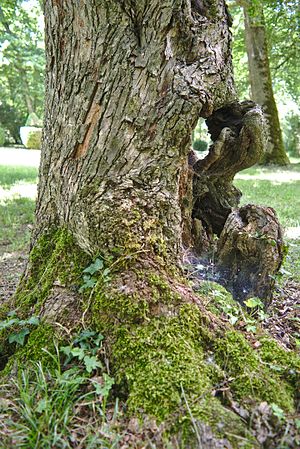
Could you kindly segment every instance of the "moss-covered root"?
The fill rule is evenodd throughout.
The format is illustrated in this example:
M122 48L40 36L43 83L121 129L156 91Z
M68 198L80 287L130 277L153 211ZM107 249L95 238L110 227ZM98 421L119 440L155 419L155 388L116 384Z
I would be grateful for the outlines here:
M9 372L16 361L44 360L46 353L41 349L45 346L49 348L53 343L53 331L49 331L50 324L39 325L37 329L31 329L35 326L29 326L30 335L25 338L25 347L9 343L9 336L22 330L19 324L34 316L39 317L41 322L60 322L68 327L74 328L77 322L81 321L82 312L81 307L81 302L78 291L82 282L83 271L89 262L91 258L81 251L71 235L66 229L52 229L40 237L30 254L28 266L25 274L21 280L14 296L9 303L0 306L0 321L10 321L9 312L14 311L13 318L17 324L0 329L0 369L5 368L4 374ZM48 330L50 338L46 337Z
M230 410L228 397L249 409L251 404L265 401L276 404L287 412L293 412L294 406L295 378L285 380L285 373L272 369L271 361L266 362L271 353L263 344L261 351L255 352L240 333L233 331L222 337L207 341L207 333L203 336L203 319L196 305L183 305L177 316L167 316L154 318L147 324L118 328L117 338L113 348L115 370L120 384L126 380L128 391L128 409L131 414L146 414L154 417L159 421L177 421L172 430L182 434L183 440L187 441L194 434L193 421L200 421L210 427L217 438L228 439L234 448L251 448L260 447L252 435L249 422ZM299 360L288 354L284 356L278 348L280 354L275 355L276 363L281 359L282 366L286 364L296 371L299 367ZM222 385L230 396L217 396L216 392L222 392Z
M215 316L214 326L209 321L218 311L218 307L210 313L199 307L199 301L174 275L163 271L156 259L144 261L124 257L108 266L109 276L104 277L104 272L97 272L98 279L93 279L93 286L85 297L85 318L89 325L106 335L108 344L107 352L110 356L110 365L117 381L116 390L127 396L128 416L151 416L158 422L164 423L168 432L180 435L183 448L194 447L192 441L197 437L196 426L203 426L213 434L216 442L229 442L234 449L247 449L260 447L251 432L251 413L252 407L263 402L274 404L286 413L293 413L300 365L297 357L283 350L270 338L260 336L260 345L258 349L252 347L238 331L233 330L216 329L216 323L221 321ZM43 310L53 296L53 288L68 289L75 300L82 283L83 270L90 262L88 256L83 254L66 231L59 230L41 238L31 253L29 270L20 285L15 298L16 307L21 318L33 314L43 316ZM53 327L45 323L32 330L24 347L16 351L7 364L4 373L27 361L44 359L47 364L52 362L44 349L53 351ZM242 416L236 410L245 410Z
M0 376L3 378L10 376L29 363L36 362L40 362L45 365L51 370L53 363L53 359L51 355L55 350L55 339L54 341L55 330L51 324L42 323L35 329L30 332L26 344L23 346L15 346L11 352L11 355L6 364L4 369L0 372ZM8 346L7 335L6 336L5 345L3 340L0 344L0 350ZM57 368L55 365L53 368Z
M65 228L54 228L41 236L31 251L27 270L20 283L14 297L15 307L18 308L21 315L26 316L31 313L39 314L45 302L49 297L54 286L58 286L61 288L68 288L75 292L79 288L82 281L82 273L91 258L79 248L71 234Z

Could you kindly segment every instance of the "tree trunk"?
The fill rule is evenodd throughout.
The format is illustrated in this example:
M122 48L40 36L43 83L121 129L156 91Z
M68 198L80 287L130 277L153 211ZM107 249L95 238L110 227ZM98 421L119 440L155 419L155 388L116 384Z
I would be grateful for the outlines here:
M165 421L166 438L175 433L182 447L240 447L241 439L254 448L260 446L251 432L251 415L244 419L230 406L236 401L246 406L249 396L256 404L266 400L293 411L292 387L281 372L273 372L260 361L267 358L269 339L262 343L260 352L255 353L242 335L205 307L205 299L194 293L184 278L182 268L182 228L191 216L191 205L186 206L193 185L186 163L191 143L191 134L199 116L208 117L215 111L235 101L233 84L227 9L223 0L213 0L210 5L180 0L128 1L79 1L46 0L45 5L47 65L45 123L35 228L28 267L15 296L14 305L21 317L39 313L43 321L36 331L32 331L24 348L9 359L5 371L11 369L15 360L39 359L46 355L41 349L50 339L58 321L64 328L92 327L105 334L110 365L116 381L115 392L125 398L129 416L152 416L159 422ZM216 390L230 381L230 400ZM281 387L281 399L277 398L277 386ZM194 418L187 414L186 403ZM89 265L88 275L82 272ZM214 361L207 356L212 352Z
M263 7L258 3L254 4L253 0L250 5L244 6L245 31L246 45L248 59L249 73L252 97L253 101L262 106L266 116L268 129L268 143L267 150L261 163L267 164L287 165L289 160L284 148L282 133L279 120L277 108L273 92L270 68L269 63L267 38L264 20Z

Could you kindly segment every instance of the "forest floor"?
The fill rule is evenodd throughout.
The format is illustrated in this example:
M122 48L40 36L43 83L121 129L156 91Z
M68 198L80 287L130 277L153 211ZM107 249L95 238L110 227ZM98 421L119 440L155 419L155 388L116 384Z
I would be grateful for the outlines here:
M270 167L256 167L243 171L237 175L235 184L243 193L242 204L252 203L270 206L276 210L285 233L285 240L288 250L284 264L276 278L276 287L274 293L273 300L263 316L262 325L280 344L286 348L300 351L300 160L286 168ZM34 214L39 158L39 152L20 149L0 149L0 304L8 299L14 292L27 261L29 248L30 234L34 221ZM110 445L112 447L132 448L136 446L125 431L125 437L109 435L104 428L103 439L110 442L112 438L121 438L122 442L120 446ZM7 417L1 419L1 397L0 400L0 441L2 435L8 435L10 431L6 425ZM83 416L76 429L72 430L75 439L83 440ZM23 434L24 428L15 427L12 423L12 432ZM75 447L98 447L93 445L82 446ZM36 384L38 389L45 386ZM39 447L33 445L24 447ZM114 414L113 408L109 413ZM64 416L64 409L60 416ZM60 385L57 388L66 388ZM74 403L70 402L73 408Z

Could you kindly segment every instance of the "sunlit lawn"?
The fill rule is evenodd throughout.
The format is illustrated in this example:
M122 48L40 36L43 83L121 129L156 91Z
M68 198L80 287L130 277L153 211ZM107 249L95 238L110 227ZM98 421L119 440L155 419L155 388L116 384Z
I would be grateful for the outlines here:
M39 152L32 152L22 149L7 149L1 148L0 151L0 248L0 255L6 252L20 250L24 249L29 242L31 226L34 220L34 214L37 178L38 174Z
M288 245L288 253L284 265L286 273L285 277L300 281L300 163L299 162L285 168L273 167L255 167L245 170L237 175L234 183L243 193L242 204L252 203L264 205L273 207L276 211L285 233L285 241Z
M249 174L246 180L242 175L238 175L234 184L243 192L242 204L251 203L260 204L273 207L277 213L281 224L285 227L300 227L300 166L299 168L299 179L290 181L289 172L285 172L284 175L286 176L285 180L281 177L278 176L278 172L269 172L267 173L273 177L273 180L264 180L261 175L268 172L261 173L259 168L251 177Z

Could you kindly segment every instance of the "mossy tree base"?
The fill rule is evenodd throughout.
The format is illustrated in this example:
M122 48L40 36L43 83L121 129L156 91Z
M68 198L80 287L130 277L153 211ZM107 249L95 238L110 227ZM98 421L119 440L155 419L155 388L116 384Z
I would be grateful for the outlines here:
M57 230L42 237L32 253L28 268L14 299L20 317L40 315L42 320L37 329L31 332L24 347L10 354L4 354L9 358L4 374L14 369L16 360L23 365L37 359L49 364L50 360L44 350L54 351L52 336L57 328L57 322L65 326L72 322L74 332L84 325L100 331L105 335L110 366L116 380L115 393L126 398L128 416L144 417L148 416L163 424L167 435L177 435L184 447L192 447L199 438L195 432L195 422L199 429L210 429L215 447L250 448L262 447L252 432L251 410L263 402L274 403L286 413L294 413L300 360L292 353L285 352L269 337L263 334L257 337L260 345L255 348L250 345L242 334L235 330L215 313L209 312L202 297L195 295L183 279L175 266L163 267L160 261L149 254L145 257L111 259L106 267L109 278L99 271L96 283L91 290L80 293L83 270L92 260L84 255L66 230ZM67 292L68 306L54 317L50 308L46 314L47 305L53 305L53 292L57 287ZM3 331L0 339L2 348L8 347L7 336ZM76 311L77 321L73 318Z
M156 0L133 2L128 0L82 1L55 2L45 0L47 64L46 77L45 123L35 227L29 263L12 305L20 320L37 314L41 321L38 327L30 332L23 348L9 347L7 331L0 334L3 357L8 360L4 372L37 359L45 359L44 346L53 351L51 333L64 328L70 335L83 328L93 328L105 335L107 359L116 382L114 393L126 400L126 416L141 419L147 415L163 425L167 436L177 435L182 448L209 447L203 440L210 434L213 447L252 448L260 447L252 431L251 408L262 401L275 402L286 414L294 411L295 375L284 376L287 364L297 373L299 361L279 348L275 359L250 345L242 335L216 314L207 310L202 297L196 295L183 278L179 263L182 253L182 217L191 218L191 214L182 214L179 182L190 147L190 137L199 115L206 118L235 101L230 51L229 15L224 0L213 0L200 9L194 2ZM241 137L223 124L218 134L236 142ZM251 133L257 124L257 114L253 113L254 126L248 126L250 140L260 139L261 134ZM245 109L242 114L243 124L252 119ZM98 268L84 272L98 257ZM214 173L215 179L223 176L225 167L221 164L219 173ZM255 157L260 148L254 145L251 152ZM231 145L222 147L227 155ZM278 399L278 385L283 392ZM219 152L216 144L213 157Z

